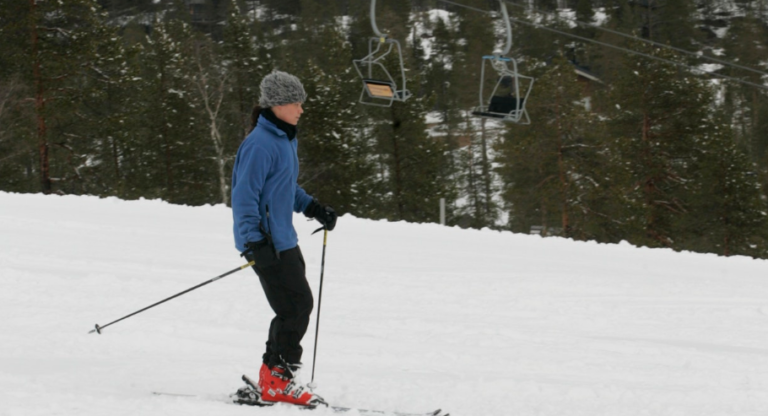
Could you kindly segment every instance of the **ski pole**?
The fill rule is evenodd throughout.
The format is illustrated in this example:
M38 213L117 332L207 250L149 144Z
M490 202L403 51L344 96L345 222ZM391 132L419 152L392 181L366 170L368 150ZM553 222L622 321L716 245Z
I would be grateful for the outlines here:
M95 325L95 329L89 331L89 334L96 332L100 334L103 329L111 325L121 321L156 306L206 285L229 275L246 268L255 264L255 261L248 262L249 263L227 272L179 293L142 309L107 324L103 326Z
M320 314L322 295L324 268L325 257L327 242L328 230L324 226L324 236L322 256L321 265L320 286L318 298L318 303L316 323L316 328L314 349L313 360L312 373L312 377L311 381L308 385L312 390L318 386L314 383L315 369L318 337L319 331Z

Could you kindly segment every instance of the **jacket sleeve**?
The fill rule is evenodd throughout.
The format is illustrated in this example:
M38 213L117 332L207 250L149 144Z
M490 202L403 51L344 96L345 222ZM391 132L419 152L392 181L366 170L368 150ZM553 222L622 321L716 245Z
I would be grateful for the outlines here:
M304 211L313 199L311 196L309 196L297 183L296 188L294 203L294 212L303 213Z
M257 242L265 238L259 230L261 218L259 207L263 187L272 164L272 156L262 147L250 147L244 149L239 156L240 160L236 161L237 182L232 191L232 208L238 232L245 242Z

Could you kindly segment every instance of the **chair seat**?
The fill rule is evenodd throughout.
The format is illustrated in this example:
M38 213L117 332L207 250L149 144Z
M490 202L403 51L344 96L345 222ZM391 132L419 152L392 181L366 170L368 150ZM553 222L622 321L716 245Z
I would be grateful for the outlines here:
M368 91L369 95L375 98L380 98L391 99L392 97L397 95L394 85L390 82L381 80L368 79L364 79L363 82L365 86Z
M474 111L473 110L472 115L481 117L490 118L504 119L508 114L503 114L484 112Z

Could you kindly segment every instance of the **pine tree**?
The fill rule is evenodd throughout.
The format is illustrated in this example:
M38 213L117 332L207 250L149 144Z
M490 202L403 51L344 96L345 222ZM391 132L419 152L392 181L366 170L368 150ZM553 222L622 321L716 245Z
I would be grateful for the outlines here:
M699 33L695 26L695 5L692 1L670 0L644 0L630 3L632 11L641 25L640 36L663 44L670 44L677 47L690 48L692 44L697 38Z
M768 93L752 86L740 84L729 84L722 87L725 92L725 111L732 116L732 123L737 126L736 134L737 142L748 151L753 161L758 163L758 168L763 186L768 186L768 121L765 114L768 113ZM730 24L720 45L727 56L737 57L738 64L762 70L763 55L768 47L768 32L761 10L744 3L737 12L744 17L735 17L730 20ZM763 84L764 78L759 74L730 67L721 71L731 76L742 78L756 84Z
M300 127L300 150L301 170L299 182L304 189L322 201L332 205L340 214L350 212L356 215L364 214L372 191L373 169L368 157L369 151L365 145L365 139L358 136L355 128L361 116L358 110L359 81L350 64L352 60L350 47L346 43L340 27L334 23L328 22L323 25L313 27L311 35L302 38L312 40L308 47L315 52L311 59L302 60L295 63L295 73L301 78L308 96Z
M432 31L432 47L431 54L428 60L429 65L426 79L425 88L435 94L435 104L433 109L441 114L443 123L449 135L456 126L460 113L459 109L460 103L458 90L454 86L457 76L457 69L454 65L455 55L457 47L457 40L458 31L449 27L439 16L435 21ZM451 25L458 25L450 14L447 18Z
M404 103L396 102L390 107L371 107L358 104L356 108L361 117L358 129L360 138L364 141L369 138L372 159L376 170L376 180L368 184L373 193L365 206L369 217L422 222L439 220L439 197L453 198L447 179L448 156L445 141L427 136L424 118L433 101L431 97L425 94L420 71L427 69L420 60L423 55L417 40L410 36L414 33L409 18L409 3L404 1L377 2L376 20L380 30L401 43L408 89L415 95ZM350 11L354 19L351 26L352 57L360 58L368 54L368 39L373 35L367 2L350 4ZM391 53L385 65L397 83L401 85L398 57ZM358 81L358 96L360 86Z
M202 113L201 124L207 124L210 142L213 151L210 158L214 160L216 168L216 181L219 197L217 202L227 204L229 200L229 183L230 171L226 169L232 162L231 152L233 147L229 144L233 140L227 140L227 132L224 127L227 123L225 119L224 102L228 97L229 90L228 81L230 74L227 67L221 61L220 47L205 36L196 36L189 52L191 56L189 69L190 74L189 79L192 85L193 96L200 105Z
M116 131L116 126L103 124L119 109L113 102L118 102L124 77L125 52L121 46L115 30L105 24L105 16L95 0L75 0L67 2L39 2L35 1L4 3L0 11L3 21L2 32L5 43L0 60L4 62L3 79L11 80L12 91L24 91L27 98L13 102L19 107L33 102L33 126L21 118L12 123L17 143L14 148L25 173L12 179L17 184L24 182L33 174L38 177L38 189L45 193L57 192L98 193L110 188L114 169L106 168L105 162L114 159L105 157L109 143L109 135ZM34 167L28 164L29 158L20 155L20 150L29 149L33 144L36 148L37 160ZM28 113L25 109L16 107L17 114ZM92 178L88 171L96 173Z
M38 155L34 123L28 120L35 120L35 107L26 102L29 97L34 96L31 69L29 64L30 14L30 5L25 2L0 2L0 156L0 189L7 191L24 192L40 191L40 177L37 169Z
M397 103L387 110L392 120L376 125L376 136L378 140L378 148L385 170L381 178L386 186L386 192L382 197L383 216L392 220L403 220L413 222L437 222L439 214L439 198L445 198L450 200L454 197L448 179L448 148L443 140L427 136L424 121L427 103L426 99L416 97L403 104Z
M463 135L466 139L467 148L460 152L459 165L461 172L458 178L463 186L463 194L468 204L458 210L464 217L462 225L478 228L495 226L498 211L494 198L496 191L490 151L499 133L499 127L486 126L486 119L478 119L471 115L471 109L479 105L486 105L492 90L485 89L484 103L480 104L480 95L482 56L502 52L495 46L500 39L506 40L506 31L497 34L494 30L494 20L487 15L482 15L470 10L458 13L458 31L463 37L457 41L458 46L456 50L454 80L451 84L460 98L460 102L464 104L463 121ZM486 79L491 79L493 85L499 76L486 65ZM473 2L473 7L483 6L478 2Z
M575 41L571 59L580 66L591 68L591 63L594 58L592 55L592 44L582 41ZM595 13L593 9L591 0L578 0L575 7L575 20L589 24L593 23ZM595 39L597 30L591 26L578 24L573 31L574 34L588 39Z
M126 191L132 197L161 198L170 202L196 205L221 200L212 196L219 193L212 178L216 178L215 165L209 161L213 153L210 141L210 125L203 121L207 118L191 83L191 56L183 43L192 39L191 31L188 25L179 22L161 23L156 24L140 59L143 73L139 100L143 103L138 114L141 124L135 127L135 135L130 149L125 155L133 168L129 175L130 186Z
M691 214L685 217L686 234L692 236L681 242L679 248L702 252L713 252L723 255L747 255L765 258L768 253L768 223L765 193L756 176L753 164L735 142L732 127L727 123L713 119L709 121L710 129L700 137L695 148L691 169L694 174L691 201Z
M633 12L630 2L619 0L606 0L605 8L608 18L604 25L609 30L640 38L641 32L641 26L640 17ZM625 72L622 63L624 56L624 52L611 48L595 48L591 63L591 70L599 75L603 82L610 85ZM627 38L607 31L598 31L595 36L598 41L622 47L629 47Z
M233 7L230 12L229 18L223 32L223 40L221 46L221 59L227 68L229 95L224 108L225 116L231 129L226 133L240 139L250 132L253 106L258 103L260 80L272 70L273 64L266 46L269 40L262 31L260 22L256 21L251 23L245 13L238 7Z
M89 83L80 87L88 95L79 111L80 120L74 127L71 137L79 136L82 142L87 143L88 155L82 157L85 161L78 170L79 176L78 187L69 191L80 194L111 195L122 196L124 184L123 158L124 150L132 134L126 127L131 124L133 94L138 84L138 75L129 64L137 52L135 48L124 48L116 37L112 37L109 42L102 42L97 52L102 63L100 72L101 76L95 83ZM104 33L108 35L114 36L114 33Z
M528 232L532 226L541 226L543 234L558 234L580 239L595 239L601 241L616 241L621 217L616 212L622 201L616 186L621 173L621 163L604 134L598 117L586 109L583 103L583 89L573 71L573 66L563 57L557 57L547 71L538 77L536 87L529 100L528 110L533 120L531 125L511 129L499 147L501 165L499 171L505 184L503 196L510 210L510 228L519 232Z
M635 237L637 244L673 247L686 237L679 228L679 220L690 213L690 200L686 199L690 189L691 174L690 167L693 149L697 147L697 139L707 131L708 125L702 121L707 119L712 101L711 93L698 78L682 75L674 65L629 55L623 62L624 72L613 86L610 97L616 105L609 122L611 132L618 142L622 157L631 173L631 181L624 185L630 211L627 221L629 234ZM678 59L668 51L635 44L635 49L667 59Z

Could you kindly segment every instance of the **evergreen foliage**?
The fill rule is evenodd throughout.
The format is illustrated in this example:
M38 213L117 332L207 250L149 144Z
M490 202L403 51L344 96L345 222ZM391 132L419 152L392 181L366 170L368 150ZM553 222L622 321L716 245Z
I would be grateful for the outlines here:
M631 172L631 181L624 184L628 207L631 211L627 220L638 243L651 246L675 246L678 232L677 223L679 219L689 213L689 202L686 198L690 190L690 170L692 155L698 140L710 127L706 121L709 114L712 97L702 82L685 76L681 77L675 66L634 56L623 60L624 72L617 80L611 92L611 97L621 97L621 104L617 104L609 122L610 133L616 138L623 159ZM635 45L648 53L670 59L676 59L671 53L641 45Z
M514 231L527 232L534 226L542 227L542 234L556 234L586 240L617 241L622 218L618 214L624 201L616 188L620 178L626 174L596 115L587 110L581 101L582 87L577 81L572 66L562 55L539 77L528 108L536 123L509 131L499 146L502 162L499 170L505 185L503 196L511 211L509 227Z
M3 83L15 105L7 111L28 116L31 111L23 106L33 103L33 123L24 123L23 119L10 121L10 133L17 142L8 147L20 158L7 163L19 165L9 171L10 189L23 189L31 185L33 176L38 178L37 190L46 193L109 193L117 178L112 174L117 167L108 168L107 163L116 159L110 156L113 135L119 134L115 125L105 125L109 120L120 120L119 109L114 103L119 102L121 86L126 69L125 52L114 29L105 24L106 17L93 0L75 0L61 4L50 2L5 2L1 10L3 50ZM28 152L36 147L36 163L32 166ZM22 92L28 96L19 97Z
M532 0L509 5L510 16L581 36L577 40L523 25L513 25L512 57L517 58L521 73L537 78L527 104L532 125L508 125L471 116L471 109L479 104L481 57L502 50L506 34L498 13L485 14L433 0L389 0L376 2L377 28L402 44L408 88L414 97L385 108L358 104L362 85L350 61L366 56L372 32L369 1L329 0L140 0L0 1L0 190L162 199L174 203L194 205L228 203L230 174L237 148L249 131L260 79L276 68L300 77L309 95L299 127L300 185L344 215L422 222L438 222L440 197L448 202L447 224L478 228L487 227L605 242L627 241L638 245L768 258L768 198L768 93L752 86L710 79L694 71L589 43L595 40L764 85L768 75L711 63L576 22L593 22L612 30L767 71L764 55L768 47L766 1L725 3L687 0ZM463 5L498 12L497 1L459 0ZM385 65L400 83L397 56L390 55Z

